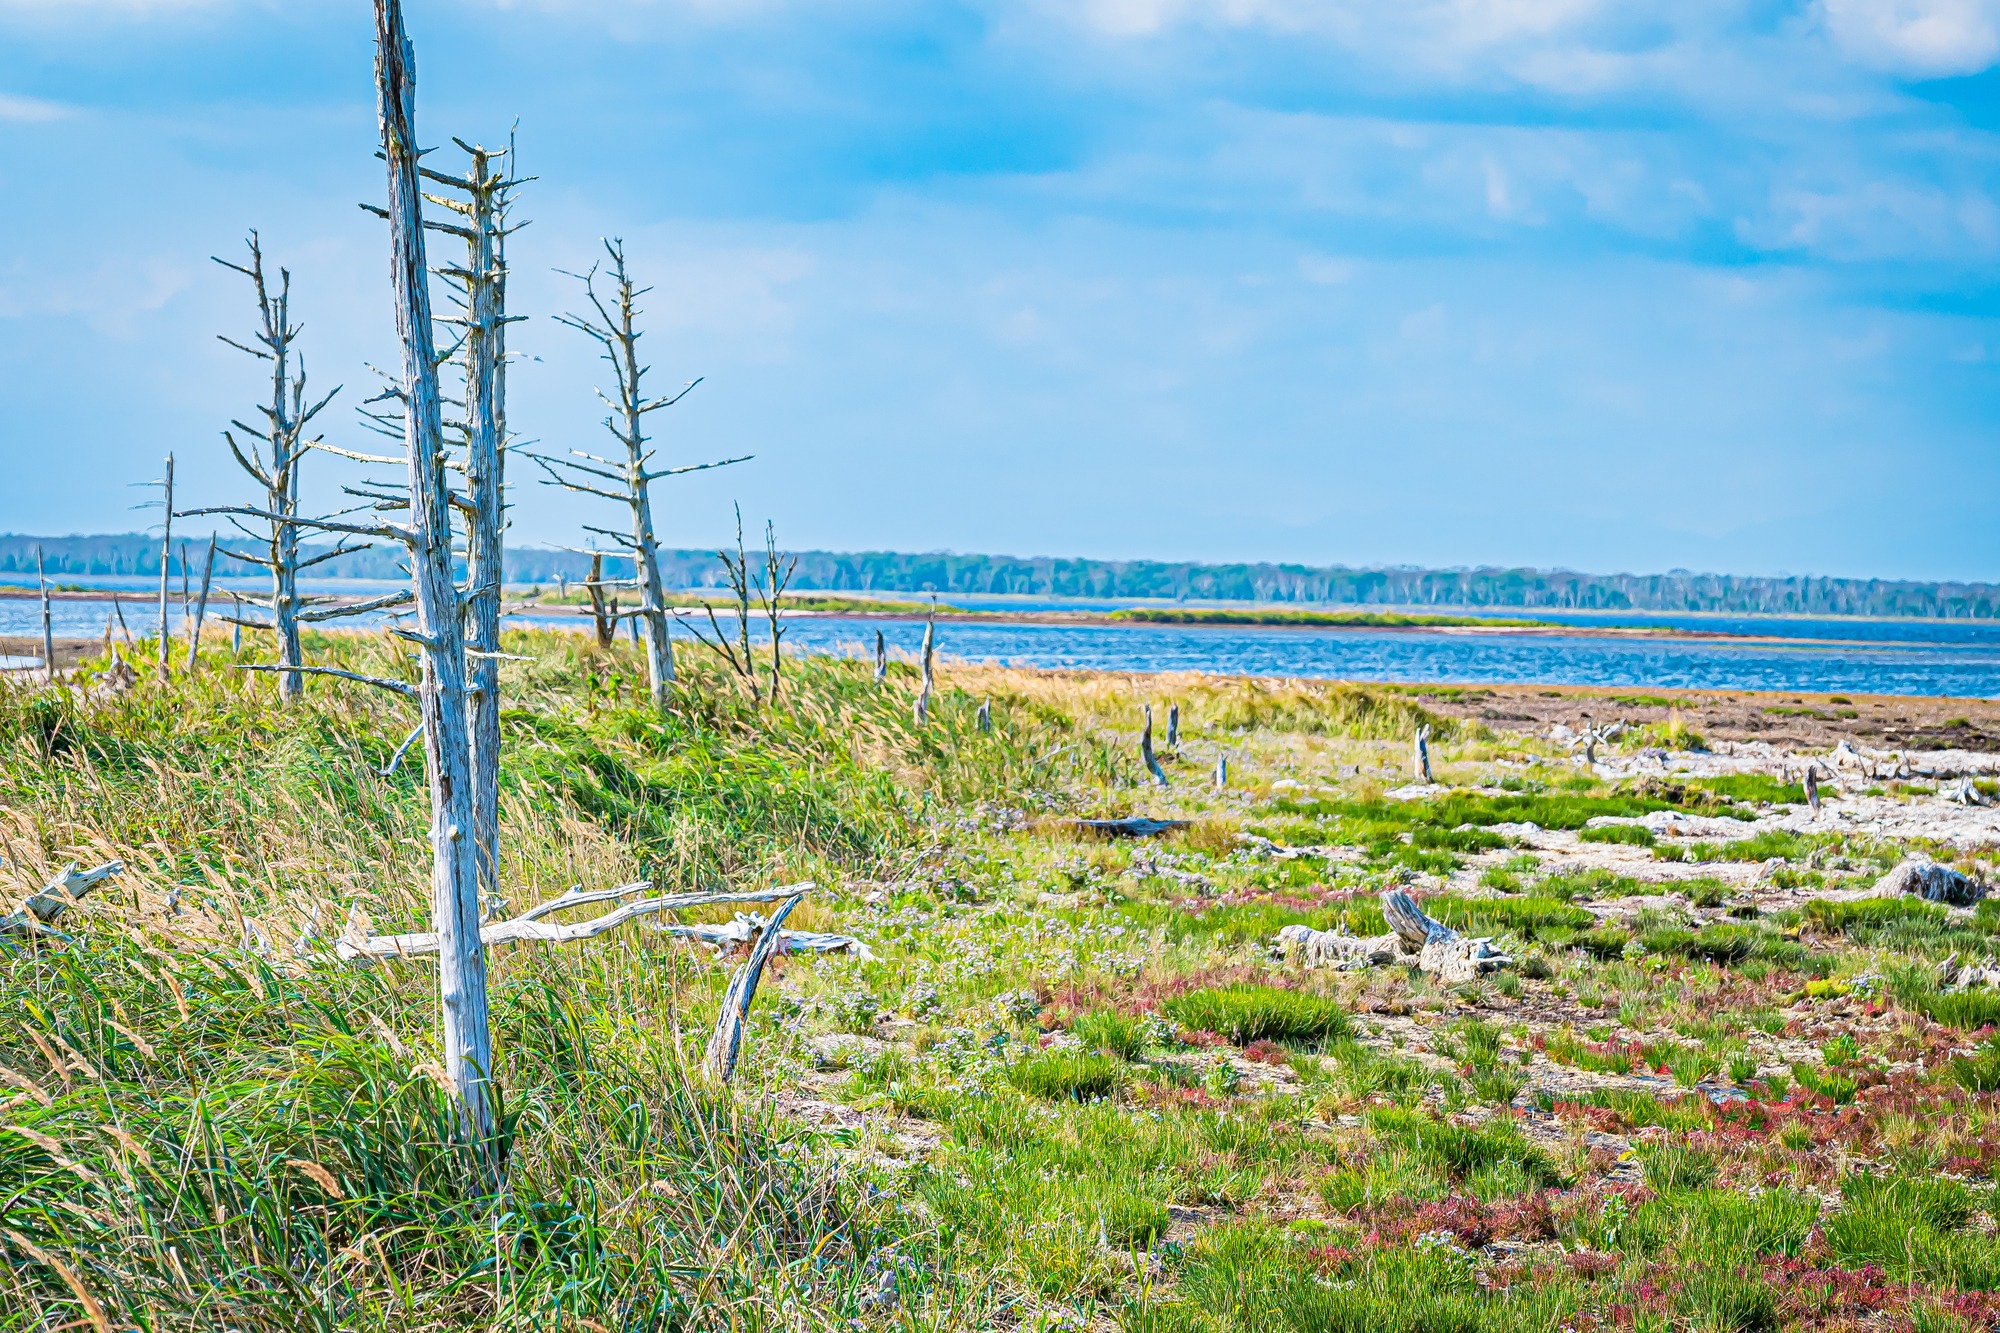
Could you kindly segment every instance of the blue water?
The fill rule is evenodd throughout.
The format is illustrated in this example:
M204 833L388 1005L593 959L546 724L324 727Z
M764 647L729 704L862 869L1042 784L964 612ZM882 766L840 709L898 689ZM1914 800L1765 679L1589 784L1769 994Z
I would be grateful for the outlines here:
M946 658L1027 666L1134 671L1172 671L1411 682L1507 683L2000 697L2000 624L1963 621L1829 619L1741 616L1529 612L1535 618L1585 625L1646 624L1799 640L1788 644L1717 640L1649 641L1561 634L1254 627L1128 626L940 623L938 649ZM879 627L892 650L909 655L921 647L922 622L911 619L870 621L804 616L788 618L787 644L796 651L866 654ZM135 635L157 625L157 581L134 578L71 580L131 591L124 603L125 620ZM102 635L110 606L97 600L55 603L55 632L60 638ZM39 610L33 599L0 598L0 635L39 635ZM959 597L955 604L1080 609L1088 604ZM322 590L368 595L388 585L341 581ZM518 622L581 628L580 616L521 617ZM213 595L211 612L228 605L226 595ZM215 623L207 633L225 636L229 628ZM248 590L255 581L231 581Z

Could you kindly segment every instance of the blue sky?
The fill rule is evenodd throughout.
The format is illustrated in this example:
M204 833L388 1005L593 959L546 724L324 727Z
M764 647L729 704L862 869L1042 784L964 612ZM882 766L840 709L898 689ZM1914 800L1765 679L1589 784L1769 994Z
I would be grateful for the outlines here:
M677 461L755 451L754 464L669 485L664 536L679 545L720 540L733 499L795 546L1131 556L2000 578L2000 531L1983 512L2000 485L2000 0L1397 0L988 0L409 0L425 138L501 140L518 118L531 227L516 240L514 423L548 447L595 447L591 349L554 323L600 235L621 235L651 294L649 350L661 385L706 377L658 426ZM117 531L169 448L193 500L241 498L217 432L256 401L258 371L213 336L243 331L250 309L239 279L208 262L257 226L272 257L291 266L314 381L348 386L326 418L333 442L365 445L351 410L392 355L383 234L355 205L378 199L366 0L0 0L0 444L9 463L0 530ZM540 487L519 467L514 540L571 541L590 506Z

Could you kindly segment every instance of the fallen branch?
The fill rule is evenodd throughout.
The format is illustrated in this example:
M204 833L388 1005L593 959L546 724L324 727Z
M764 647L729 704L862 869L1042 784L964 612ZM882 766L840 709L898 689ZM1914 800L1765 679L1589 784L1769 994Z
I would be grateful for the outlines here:
M796 894L784 902L761 932L749 958L733 978L725 994L715 1028L705 1053L704 1063L709 1073L719 1081L726 1082L733 1076L739 1055L743 1028L766 962L783 933L780 929L783 921L802 899L803 894Z
M801 895L815 887L809 883L743 893L697 893L660 896L628 903L598 917L578 923L549 923L536 918L563 908L608 900L650 885L643 883L590 894L568 893L523 915L480 928L482 947L508 942L568 943L600 936L636 919L658 913L719 904L767 902ZM382 936L363 936L351 931L336 942L336 952L342 960L407 958L436 953L440 945L435 931Z
M1490 937L1469 938L1427 916L1410 896L1402 890L1388 890L1380 896L1386 922L1401 941L1404 951L1417 953L1417 967L1448 983L1466 982L1512 963L1512 959L1491 949Z
M52 928L51 924L75 902L82 899L99 883L121 872L123 862L111 861L88 871L78 871L76 862L67 863L63 870L36 893L25 899L19 909L0 918L0 936L17 935L68 940L68 936Z
M652 923L650 930L683 938L693 938L716 947L748 944L769 925L765 919L754 914L738 914L727 924ZM873 961L874 954L857 937L834 933L784 930L780 932L779 953L845 952L862 961Z
M1111 837L1132 838L1147 838L1189 827L1189 822L1182 820L1166 820L1137 816L1114 819L1078 819L1071 822L1077 830Z

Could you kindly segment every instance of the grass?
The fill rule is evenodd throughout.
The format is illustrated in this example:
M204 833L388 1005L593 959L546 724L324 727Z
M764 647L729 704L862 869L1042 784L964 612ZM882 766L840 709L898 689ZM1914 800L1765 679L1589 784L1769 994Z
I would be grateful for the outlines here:
M1650 829L1642 825L1628 824L1613 824L1581 829L1578 834L1579 840L1586 843L1617 844L1651 847L1657 843L1657 835Z
M1335 1039L1349 1034L1351 1018L1335 999L1264 985L1245 984L1192 991L1168 1000L1163 1006L1164 1013L1187 1029L1223 1035L1235 1044L1243 1045L1262 1040L1311 1042Z
M1110 612L1106 618L1114 622L1193 625L1239 625L1320 628L1364 627L1369 628L1501 627L1549 627L1553 622L1535 620L1382 612L1325 612L1273 609L1155 608L1127 608Z
M1191 1330L1948 1327L1992 1322L1991 1200L2000 1147L1994 993L1930 985L1944 952L1979 957L1994 919L1870 900L1724 919L1768 894L1663 864L1649 878L1555 870L1502 824L1587 830L1590 819L1783 800L1770 780L1608 785L1538 759L1537 743L1426 714L1420 692L1313 683L1019 672L945 662L928 727L911 721L912 672L818 658L789 663L784 705L754 708L699 651L681 653L683 692L665 718L647 711L637 656L563 634L508 636L502 893L514 913L575 883L724 888L815 881L792 926L858 934L874 953L778 956L757 995L735 1084L710 1083L698 1055L737 958L641 928L578 945L494 948L491 998L509 1157L505 1198L487 1191L436 1085L435 974L420 964L356 969L316 959L357 908L377 930L421 929L428 917L422 766L378 775L410 722L401 701L319 681L289 710L214 653L200 675L95 694L0 688L0 875L19 893L69 860L125 859L130 869L63 918L72 940L0 954L0 1253L0 1327L249 1330L1068 1328ZM1450 986L1407 966L1309 971L1271 949L1284 924L1381 933L1378 893L1410 869L1474 862L1489 897L1412 885L1440 920L1504 939L1519 968ZM1186 745L1227 747L1240 792L1152 786L1133 749L1135 698L1181 705ZM1820 837L1755 845L1822 879L1855 875L1913 847ZM1196 827L1154 842L1078 841L1063 824L1073 814L1172 814ZM403 646L376 636L316 638L317 660L374 675L405 671ZM1424 720L1450 794L1413 802L1383 800ZM1275 858L1235 833L1331 847ZM1631 913L1601 926L1586 901Z

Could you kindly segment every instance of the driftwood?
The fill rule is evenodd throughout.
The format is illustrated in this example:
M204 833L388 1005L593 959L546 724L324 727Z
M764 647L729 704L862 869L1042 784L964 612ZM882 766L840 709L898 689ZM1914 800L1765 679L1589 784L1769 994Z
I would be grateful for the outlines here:
M1137 816L1112 819L1079 819L1072 821L1072 826L1080 831L1116 838L1149 838L1189 827L1189 821L1159 819Z
M71 862L37 892L25 899L17 910L0 917L0 936L50 937L67 941L68 936L52 928L52 923L76 901L81 900L99 883L121 872L123 862L111 861L87 871L78 871L76 862Z
M1960 964L1958 955L1955 951L1939 966L1936 976L1937 984L1941 987L1954 987L1961 988L1979 985L2000 986L2000 963L1989 957L1976 964Z
M1911 859L1900 864L1876 881L1873 892L1879 896L1915 895L1930 901L1952 906L1971 906L1986 896L1986 886L1949 867L1918 859Z
M1428 744L1431 734L1430 724L1426 723L1417 727L1414 740L1414 768L1417 779L1428 786L1433 780Z
M710 1075L726 1083L733 1076L740 1052L742 1033L766 962L783 933L780 928L784 920L801 900L801 895L794 895L784 902L761 931L748 959L735 975L724 995L718 1019L705 1053L705 1066Z
M1405 891L1392 890L1382 893L1381 903L1386 921L1400 939L1406 952L1417 953L1417 967L1448 983L1466 982L1512 963L1509 957L1491 949L1490 937L1469 938L1429 917Z
M1145 704L1143 708L1144 720L1140 744L1140 751L1143 762L1157 784L1163 788L1169 785L1165 774L1154 753L1152 742L1152 714L1150 704Z
M810 883L739 893L697 893L665 895L629 902L589 920L572 923L545 922L539 919L559 910L616 900L652 887L648 880L587 893L575 889L508 920L482 926L479 935L482 946L511 942L570 943L597 937L635 920L664 912L714 905L759 903L799 897L815 887ZM437 953L441 944L437 932L416 932L394 935L369 935L364 932L364 919L356 916L336 945L336 953L343 961L407 958Z
M1360 937L1328 931L1318 931L1301 923L1283 927L1277 937L1280 948L1306 966L1365 967L1394 963L1400 952L1400 937L1393 933L1372 937Z
M648 929L658 933L697 940L715 947L746 945L752 943L770 923L758 914L738 913L729 923L715 924L649 923ZM862 961L872 961L875 955L856 937L837 933L781 930L776 953L814 953L845 952Z

